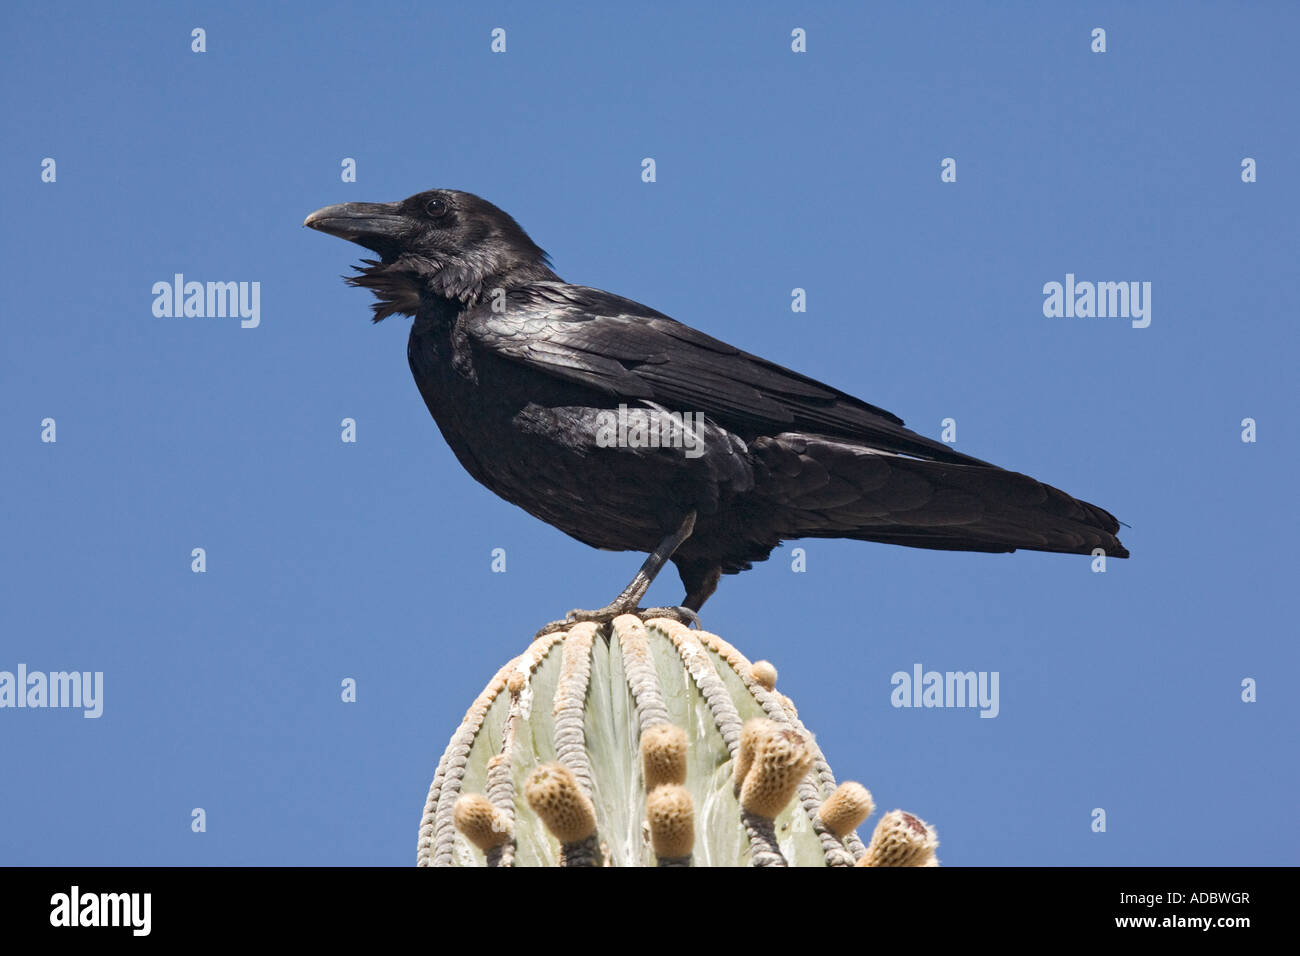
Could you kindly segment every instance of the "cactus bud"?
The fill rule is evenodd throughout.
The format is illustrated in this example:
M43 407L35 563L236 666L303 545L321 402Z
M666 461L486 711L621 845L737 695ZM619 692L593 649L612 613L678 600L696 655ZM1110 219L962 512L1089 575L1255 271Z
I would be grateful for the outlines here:
M595 834L595 815L592 801L582 791L574 774L562 764L549 764L537 767L525 783L525 794L530 807L543 821L551 833L562 843L574 843L586 840Z
M479 849L485 851L509 842L512 837L510 824L483 794L467 793L458 798L454 808L454 823L456 828Z
M878 867L918 867L939 865L934 852L939 843L934 829L915 816L896 809L884 815L877 825L866 853L858 862L857 866Z
M647 793L664 784L684 784L686 779L686 761L687 739L685 730L672 724L659 724L650 728L642 735L640 745L645 786Z
M741 806L747 811L768 820L772 820L790 803L801 780L811 768L814 760L814 753L803 736L793 729L773 725L762 729L761 734L753 744L752 762L745 776L740 795Z
M750 669L752 679L770 691L774 689L777 681L778 675L777 669L769 661L761 660L753 663Z
M821 806L818 815L824 825L838 837L843 837L862 823L874 811L874 803L870 792L858 782L846 781L839 786Z
M647 800L647 817L654 851L659 860L687 858L691 855L694 842L694 811L692 798L684 787L676 784L667 784L654 788L649 794Z

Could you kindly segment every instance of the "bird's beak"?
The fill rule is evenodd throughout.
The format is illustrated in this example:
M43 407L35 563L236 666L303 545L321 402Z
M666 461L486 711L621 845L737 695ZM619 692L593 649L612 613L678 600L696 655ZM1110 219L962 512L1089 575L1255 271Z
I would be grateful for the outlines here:
M304 220L303 225L353 242L376 251L400 239L409 224L396 203L368 203L356 202L327 206L312 213Z

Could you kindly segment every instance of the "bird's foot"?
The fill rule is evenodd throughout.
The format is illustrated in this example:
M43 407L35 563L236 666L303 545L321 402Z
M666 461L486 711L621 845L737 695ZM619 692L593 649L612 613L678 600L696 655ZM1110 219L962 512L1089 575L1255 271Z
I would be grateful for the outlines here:
M670 618L688 626L693 625L697 629L702 629L702 623L698 614L693 610L684 606L675 606L671 607L660 607L645 609L638 608L635 613L644 621L656 618Z
M575 624L585 622L595 622L602 625L608 624L621 614L632 614L644 622L656 618L670 618L688 626L693 624L697 629L702 628L700 618L694 610L683 606L628 609L610 606L596 610L575 609L568 612L565 619L548 623L536 633L535 639L553 633L570 629Z

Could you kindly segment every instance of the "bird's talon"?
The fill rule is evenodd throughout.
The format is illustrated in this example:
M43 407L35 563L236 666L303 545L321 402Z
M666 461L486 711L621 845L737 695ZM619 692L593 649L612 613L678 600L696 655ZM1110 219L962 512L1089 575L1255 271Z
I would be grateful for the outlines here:
M552 621L540 629L539 629L534 638L534 640L555 632L568 629L571 623L564 620Z
M702 623L697 613L691 609L683 606L676 606L672 607L661 607L645 609L639 608L636 613L643 621L659 617L669 618L677 621L682 624L689 626L693 625L697 629L702 629Z
M609 624L618 616L629 613L637 617L643 622L656 618L668 618L688 626L693 626L697 629L702 629L702 623L697 613L692 609L682 606L641 608L634 609L608 608L597 610L574 609L568 612L563 620L551 622L537 632L535 639L558 631L567 630L575 624L585 622L593 622L603 626Z

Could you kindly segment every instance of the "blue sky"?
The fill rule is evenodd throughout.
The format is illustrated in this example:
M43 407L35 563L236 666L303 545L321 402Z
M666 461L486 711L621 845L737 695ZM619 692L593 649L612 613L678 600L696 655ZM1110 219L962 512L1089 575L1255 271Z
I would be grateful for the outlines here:
M475 191L514 214L569 280L612 290L892 410L928 436L954 417L959 450L1035 476L1115 512L1134 557L1093 574L1087 556L946 554L843 541L806 541L807 572L792 572L789 545L751 572L724 580L703 621L753 659L770 658L836 772L937 826L945 864L1294 864L1298 861L1295 588L1297 179L1294 4L1045 4L375 5L6 5L2 21L4 323L0 367L5 543L0 552L0 669L104 671L104 713L0 708L0 864L411 864L425 791L446 741L479 689L548 619L610 599L641 557L592 551L495 497L463 473L430 420L406 367L407 318L370 326L369 295L339 282L360 250L300 227L305 214L330 202L397 199L436 185ZM152 285L179 272L194 280L260 281L260 321L154 317ZM1000 711L892 708L890 676L923 668L999 672ZM1077 279L1151 282L1151 321L1044 317L1042 286ZM681 599L672 570L649 593L655 604ZM357 679L358 703L339 702L342 678ZM190 832L193 807L206 809L207 833ZM340 181L343 157L357 160L357 183ZM492 28L506 29L506 53L489 51ZM1092 28L1106 29L1107 52L1090 52ZM943 158L957 160L957 182L939 181ZM206 29L206 53L190 52L192 28ZM340 441L342 418L357 421L356 444ZM192 548L206 549L207 572L191 573ZM807 30L807 53L790 51L793 28ZM490 573L496 547L506 548L508 573ZM790 311L794 287L807 289L807 312ZM641 182L642 158L656 159L657 182ZM1242 158L1256 160L1258 182L1241 181ZM1258 681L1258 702L1241 701L1246 678Z

